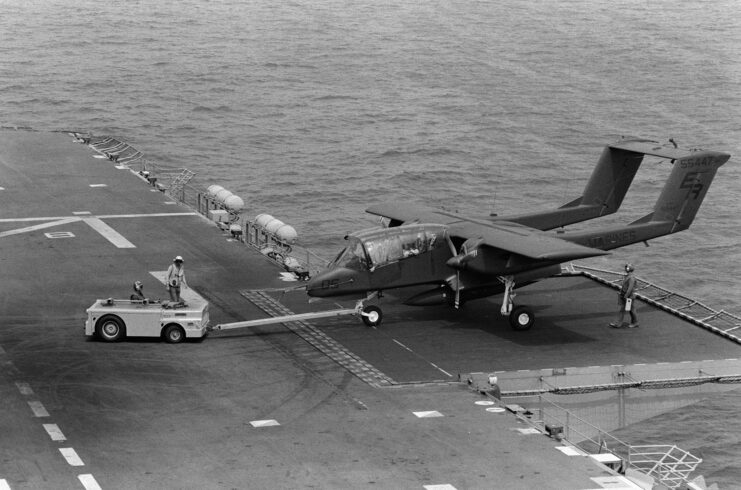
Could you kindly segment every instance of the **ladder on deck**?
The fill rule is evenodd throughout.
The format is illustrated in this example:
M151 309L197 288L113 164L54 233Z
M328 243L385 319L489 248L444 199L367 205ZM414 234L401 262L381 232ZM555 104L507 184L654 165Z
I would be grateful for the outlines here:
M187 169L183 169L181 173L174 178L170 186L169 193L173 195L182 191L184 186L195 176L195 173Z

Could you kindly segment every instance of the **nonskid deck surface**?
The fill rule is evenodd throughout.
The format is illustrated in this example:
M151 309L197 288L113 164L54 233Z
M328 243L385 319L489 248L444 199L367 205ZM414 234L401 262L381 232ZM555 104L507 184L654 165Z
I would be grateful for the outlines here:
M380 300L385 319L379 327L369 328L355 318L342 317L329 320L317 320L311 323L348 350L369 363L396 383L412 383L456 380L462 373L526 370L623 364L678 362L739 357L738 345L642 301L637 309L641 327L633 329L615 329L608 326L617 316L616 291L590 279L578 276L553 278L518 290L515 302L532 306L537 316L536 325L526 332L512 331L506 317L501 316L496 298L468 303L458 310L446 306L421 308L403 306L396 297L389 295ZM317 305L307 305L297 293L285 294L272 293L275 300L284 302L291 311L301 312ZM325 308L338 305L325 304Z
M457 383L377 389L299 335L282 326L213 335L204 340L171 346L157 340L130 340L112 345L84 338L85 309L97 298L125 297L138 279L151 299L168 295L157 277L178 254L184 256L188 283L210 303L213 324L265 316L263 309L245 298L241 292L285 286L274 263L223 236L215 226L110 161L92 158L91 150L64 133L0 131L0 217L1 269L0 383L1 407L0 484L15 488L96 488L166 488L414 488L447 484L454 488L491 488L493 480L511 488L598 488L594 478L610 476L586 458L570 457L554 449L557 443L539 435L526 435L513 415L485 411L479 396ZM606 328L614 309L614 293L579 280L560 280L523 290L517 298L534 306L540 318L531 332L511 332L491 301L472 302L460 310L407 308L384 300L385 322L377 329L368 329L352 317L315 325L319 333L395 383L455 379L457 372L549 366L565 358L580 359L585 352L589 363L673 360L692 355L723 357L732 349L708 334L687 328L642 305L642 328L619 332ZM583 299L578 310L561 304L564 290ZM645 344L654 334L669 338L681 328L670 346ZM283 304L294 311L309 307L302 297L293 296Z

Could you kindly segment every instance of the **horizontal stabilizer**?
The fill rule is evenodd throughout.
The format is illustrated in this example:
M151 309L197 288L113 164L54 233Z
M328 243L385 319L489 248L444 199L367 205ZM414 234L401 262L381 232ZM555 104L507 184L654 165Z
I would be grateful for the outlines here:
M692 151L672 146L666 146L654 141L642 139L625 139L613 144L609 145L610 148L623 150L641 154L665 158L674 159L674 160L686 157L691 155Z

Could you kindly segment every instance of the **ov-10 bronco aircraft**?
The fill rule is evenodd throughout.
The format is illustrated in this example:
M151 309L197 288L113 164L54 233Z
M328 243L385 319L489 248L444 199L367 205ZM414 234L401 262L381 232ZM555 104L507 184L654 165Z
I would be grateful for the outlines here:
M719 167L731 157L727 153L702 150L685 150L644 139L623 139L605 148L585 188L582 196L554 210L502 217L468 218L439 209L406 203L382 203L370 207L365 211L388 219L387 227L360 231L346 236L349 245L324 269L307 283L307 293L312 297L366 296L357 303L366 325L380 324L383 312L375 305L363 306L363 302L386 290L429 284L433 287L406 300L404 304L421 306L448 303L457 307L470 300L504 292L501 310L515 330L527 330L535 323L532 309L524 305L513 306L513 289L560 273L560 263L608 254L608 250L682 231L690 226ZM673 168L652 212L630 224L577 232L549 231L568 225L615 213L621 204L645 155L670 158Z

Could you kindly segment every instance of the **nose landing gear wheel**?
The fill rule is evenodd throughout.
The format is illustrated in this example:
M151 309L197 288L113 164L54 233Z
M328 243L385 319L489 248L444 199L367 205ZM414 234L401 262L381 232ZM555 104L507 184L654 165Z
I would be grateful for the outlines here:
M521 331L530 329L534 323L535 319L534 313L531 308L524 306L516 306L509 316L509 320L512 330Z
M363 321L366 325L370 327L374 327L380 324L383 316L382 311L379 307L374 305L370 305L363 308L361 315Z

